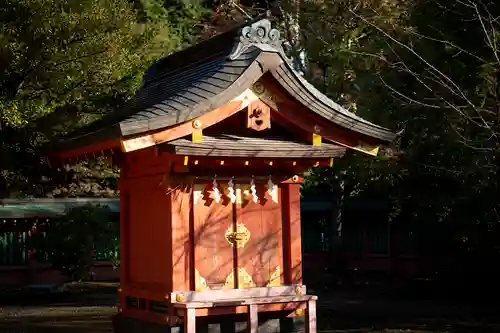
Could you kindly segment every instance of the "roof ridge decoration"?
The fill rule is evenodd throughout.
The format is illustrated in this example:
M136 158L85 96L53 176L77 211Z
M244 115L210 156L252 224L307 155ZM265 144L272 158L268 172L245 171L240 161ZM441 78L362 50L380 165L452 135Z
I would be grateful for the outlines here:
M263 19L245 27L241 30L238 42L229 56L229 60L235 60L243 53L252 46L259 48L263 51L274 52L279 52L287 61L289 58L286 54L283 48L283 39L280 38L281 34L279 30L275 28L272 28L271 22L267 19Z

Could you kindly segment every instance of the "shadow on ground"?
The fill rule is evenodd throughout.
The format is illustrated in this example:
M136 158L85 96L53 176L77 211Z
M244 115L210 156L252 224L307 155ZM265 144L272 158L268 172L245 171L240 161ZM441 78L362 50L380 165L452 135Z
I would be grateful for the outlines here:
M499 306L453 305L431 301L393 299L349 292L339 292L324 294L318 292L320 300L318 306L318 332L373 333L377 332L412 333L477 333L500 332L500 318L498 314ZM67 293L52 301L46 299L43 305L39 297L27 303L0 307L0 332L22 333L97 333L112 332L111 318L116 312L116 295L99 288L93 288L80 293L74 292ZM24 301L30 300L26 297Z

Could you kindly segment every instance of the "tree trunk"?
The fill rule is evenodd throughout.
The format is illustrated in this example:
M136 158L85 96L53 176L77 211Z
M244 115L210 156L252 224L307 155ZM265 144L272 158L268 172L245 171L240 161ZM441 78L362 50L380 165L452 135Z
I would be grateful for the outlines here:
M344 204L345 196L345 191L344 180L340 180L338 187L338 195L336 204L333 210L332 223L332 231L331 250L333 261L333 269L338 278L338 283L342 284L344 279L347 272L347 260L346 255L344 249L342 235L343 237L343 226L342 213Z

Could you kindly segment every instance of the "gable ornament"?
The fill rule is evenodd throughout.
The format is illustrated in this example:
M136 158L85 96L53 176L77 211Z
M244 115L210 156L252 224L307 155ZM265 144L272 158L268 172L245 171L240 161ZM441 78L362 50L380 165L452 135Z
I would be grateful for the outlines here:
M267 19L263 19L256 22L249 26L245 26L241 31L239 38L239 42L233 50L229 57L232 61L236 59L251 46L255 46L264 51L274 52L278 52L286 57L282 44L284 43L281 37L280 31L272 27L271 22Z

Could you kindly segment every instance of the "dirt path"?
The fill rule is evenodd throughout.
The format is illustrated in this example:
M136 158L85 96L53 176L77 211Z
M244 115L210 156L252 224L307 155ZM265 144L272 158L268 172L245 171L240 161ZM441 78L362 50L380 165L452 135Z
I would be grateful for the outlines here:
M57 307L5 307L0 310L0 332L19 333L33 333L37 332L42 333L48 332L59 333L105 333L112 332L111 321L111 316L116 312L116 308L108 306L98 307L67 307L63 306Z

